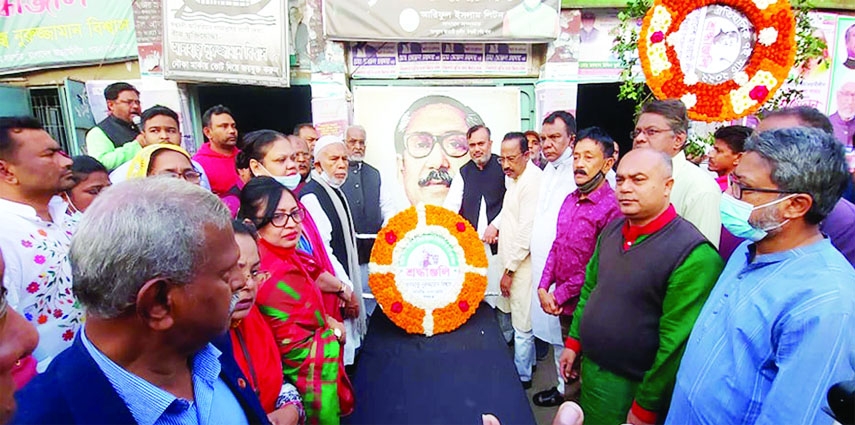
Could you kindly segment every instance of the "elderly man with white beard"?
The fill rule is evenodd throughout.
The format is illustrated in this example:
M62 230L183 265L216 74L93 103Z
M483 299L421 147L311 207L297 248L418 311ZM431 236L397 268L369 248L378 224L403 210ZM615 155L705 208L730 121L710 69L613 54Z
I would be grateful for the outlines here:
M320 234L327 246L331 246L333 254L343 266L350 280L353 284L353 289L360 303L357 317L346 319L345 324L348 344L345 345L345 365L353 364L356 349L360 346L362 338L366 331L366 314L362 294L362 284L356 242L356 233L351 212L346 198L341 188L348 175L348 155L345 143L339 136L324 136L316 141L313 152L315 160L311 178L300 191L300 200L316 222Z

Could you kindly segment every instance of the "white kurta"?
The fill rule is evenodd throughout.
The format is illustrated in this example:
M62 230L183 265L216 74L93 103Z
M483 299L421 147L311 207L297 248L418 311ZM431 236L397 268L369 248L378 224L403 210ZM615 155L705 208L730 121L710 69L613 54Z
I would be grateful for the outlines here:
M524 332L531 332L532 284L530 249L532 230L535 219L535 210L530 206L537 204L542 175L542 171L532 163L528 163L523 173L515 180L506 177L506 192L503 202L498 254L502 268L515 271L512 281L509 297L498 297L497 308L506 313L510 313L514 329Z
M711 175L699 167L689 162L682 151L672 158L674 183L671 194L671 202L680 216L694 225L715 247L719 246L721 227L721 222L719 206L721 195L720 188Z
M531 312L532 328L536 337L553 345L563 345L559 318L545 313L542 309L537 294L537 288L551 248L557 232L557 220L560 209L566 197L576 189L574 177L572 149L568 147L558 160L547 164L543 171L535 214L530 251L532 267L532 281Z
M487 275L488 283L484 299L491 307L495 308L497 299L501 296L499 283L503 270L499 260L498 255L493 255L489 244L483 243L488 262ZM458 173L454 178L444 202L443 207L457 213L460 211L463 200L463 194L465 183L462 174ZM492 222L488 223L486 211L486 201L482 198L479 203L480 205L478 223L476 230L479 237L483 239L486 229L490 224L499 229L501 221L502 213L500 212Z

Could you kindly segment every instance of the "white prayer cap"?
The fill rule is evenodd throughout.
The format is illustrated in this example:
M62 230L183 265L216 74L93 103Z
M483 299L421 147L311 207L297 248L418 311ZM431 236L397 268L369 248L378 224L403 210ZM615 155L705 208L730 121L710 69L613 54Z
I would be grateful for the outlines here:
M344 146L345 144L343 140L340 136L334 135L329 135L319 138L315 143L313 153L313 157L317 158L320 152L325 148L331 145L338 143Z

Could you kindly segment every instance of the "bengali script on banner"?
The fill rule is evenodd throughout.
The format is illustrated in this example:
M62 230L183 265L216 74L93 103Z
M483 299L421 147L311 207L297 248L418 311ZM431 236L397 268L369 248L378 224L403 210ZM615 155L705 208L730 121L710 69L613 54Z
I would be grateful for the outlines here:
M33 0L5 0L0 3L0 75L52 67L122 61L136 56L136 48L133 19L130 2L107 0L69 0L55 1Z
M164 44L164 78L181 81L215 82L285 87L289 85L288 21L285 0L236 0L228 3L206 0L163 0Z
M559 33L558 24L560 6L558 0L470 0L466 1L452 0L422 1L418 0L324 0L324 27L326 36L333 40L462 41L477 39L486 42L548 42L554 40Z

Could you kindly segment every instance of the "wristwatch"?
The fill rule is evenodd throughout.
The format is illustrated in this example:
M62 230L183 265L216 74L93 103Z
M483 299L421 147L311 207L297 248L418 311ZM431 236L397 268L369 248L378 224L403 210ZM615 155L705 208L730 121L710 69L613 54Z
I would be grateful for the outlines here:
M509 277L513 277L515 272L516 271L514 271L507 269L506 268L504 274L508 276Z
M338 328L334 328L333 331L334 335L338 341L340 341L342 336L342 333L340 329Z

